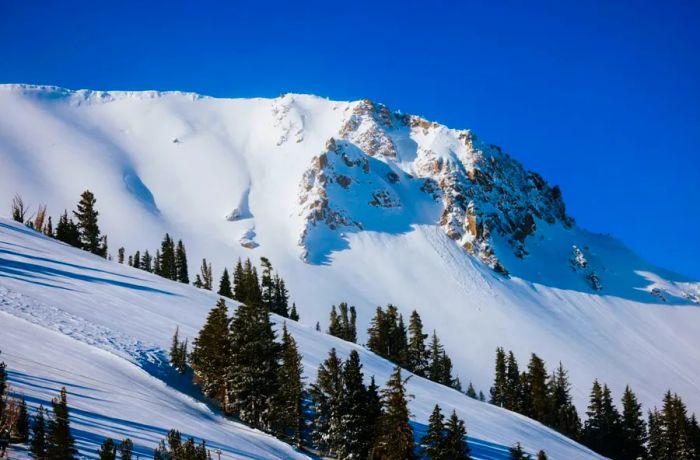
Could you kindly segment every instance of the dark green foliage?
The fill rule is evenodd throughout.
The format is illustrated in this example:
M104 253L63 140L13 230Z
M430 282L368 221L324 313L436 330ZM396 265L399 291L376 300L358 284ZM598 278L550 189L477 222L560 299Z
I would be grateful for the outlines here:
M154 460L210 460L210 456L204 441L196 445L194 439L190 437L183 443L180 432L176 430L170 430L165 440L162 440L159 445L154 451Z
M232 289L229 275L228 271L225 267L219 284L218 294L224 297L233 298L234 296Z
M571 386L568 380L568 375L561 362L556 371L552 374L548 383L549 405L548 415L545 423L549 426L572 439L579 439L581 431L581 423L576 408L573 404L570 392Z
M213 285L213 281L212 268L211 263L207 263L206 257L204 258L201 265L200 270L201 275L197 275L200 280L200 286L196 286L208 290L212 291Z
M410 414L407 403L408 396L405 389L405 383L401 375L401 368L397 366L394 370L386 386L382 391L383 412L379 420L379 430L372 453L375 457L388 460L410 460L415 458L414 451L414 442L413 431L409 423Z
M345 434L340 438L340 444L337 450L338 458L351 459L366 459L372 446L373 436L371 430L376 423L376 419L369 407L375 395L370 394L364 383L362 368L358 351L352 350L342 370L343 398L340 408L341 415L340 420L340 431Z
M445 448L444 444L445 436L445 432L444 417L438 404L436 404L432 413L428 420L428 428L426 433L421 440L422 449L427 457L431 460L441 460L445 458Z
M525 454L525 453L522 448L520 443L518 442L515 446L511 447L509 451L509 456L510 460L527 460L531 458L529 455Z
M193 350L191 354L191 360L196 382L200 384L205 395L216 400L222 405L224 402L227 366L228 368L230 343L229 332L229 323L227 307L224 299L219 299L216 305L209 313L206 321L193 343Z
M32 424L32 436L29 448L29 450L33 457L38 460L45 460L47 457L47 440L46 436L47 426L47 415L43 406L40 406L37 411Z
M520 411L523 400L522 389L520 379L521 376L518 369L518 363L512 351L510 351L506 359L506 370L505 393L505 408L514 411Z
M521 409L523 414L540 422L545 423L549 413L550 407L548 395L547 374L544 361L533 353L530 361L528 365L528 370L522 382L523 388L523 396Z
M180 374L184 374L187 369L187 340L183 341L179 341L179 328L177 328L172 339L169 355L171 364Z
M69 218L66 210L60 217L55 232L55 238L58 240L75 247L81 247L80 234L78 227L71 218Z
M97 452L99 460L115 460L116 456L117 446L111 438L106 438L103 442L100 448Z
M544 450L540 450L537 455L537 460L548 460L548 458Z
M490 391L491 395L490 399L490 403L500 407L505 407L507 390L506 385L506 368L505 353L503 348L498 347L496 351L495 376L494 384Z
M595 380L591 392L590 401L587 412L588 419L586 420L582 434L584 443L588 447L602 455L617 459L619 455L620 425L620 416L613 403L609 388L605 385L601 386L597 380Z
M148 250L146 250L143 255L141 259L140 267L139 268L145 271L149 272L153 272L153 259Z
M18 415L17 420L15 426L15 434L18 442L25 443L29 440L30 420L28 411L25 399L22 397L19 402Z
M428 358L427 377L433 381L451 387L456 387L460 386L458 380L452 379L452 364L451 360L447 355L434 330L431 340L431 343L428 349Z
M261 257L261 263L262 269L260 281L260 300L265 307L271 312L287 318L289 316L288 305L289 296L284 281L277 273L273 273L272 266L268 258ZM250 296L250 293L255 291L252 286L244 286L253 282L249 280L250 274L246 273L246 269L251 262L247 261L246 268L244 268L240 277L241 281L244 285L243 296Z
M270 319L269 311L258 303L242 304L237 310L230 325L230 358L227 373L227 403L224 408L226 412L236 415L242 420L258 428L269 429L272 422L271 402L278 389L277 377L278 369L279 345L275 341L275 336Z
M131 460L133 453L133 443L130 438L125 438L119 446L120 460Z
M622 410L621 427L622 433L621 458L627 460L632 460L646 457L646 452L645 444L646 438L646 424L642 415L641 405L637 400L636 396L632 391L628 385L623 393L622 402Z
M693 460L698 458L700 445L698 445L698 431L697 422L694 417L688 418L685 405L679 396L668 391L665 395L663 401L663 407L661 411L655 410L649 413L649 436L648 451L649 457L658 460Z
M177 281L185 284L189 284L189 279L187 259L185 247L182 240L178 240L175 252L175 261L176 277Z
M161 244L160 250L157 254L156 263L154 269L155 273L162 277L173 280L177 280L178 276L175 252L175 245L173 240L168 233L166 233Z
M16 193L12 201L11 213L13 220L22 224L25 222L27 211L28 213L27 207L24 202L22 196Z
M124 263L125 255L125 249L124 247L120 247L118 250L118 254L117 259L118 263L122 264Z
M95 208L96 200L91 191L87 190L81 194L81 198L77 206L77 210L73 212L77 220L77 226L79 233L80 247L85 250L103 257L107 257L107 250L106 239L100 236L100 230L98 224L98 212Z
M289 334L285 323L283 327L281 349L281 362L278 374L278 391L274 398L274 416L273 431L298 447L302 447L302 434L304 423L302 408L302 395L303 391L302 378L303 369L301 359L296 342L293 337Z
M54 230L53 228L52 217L48 215L48 219L46 224L43 230L43 232L46 236L53 237L54 237Z
M446 433L444 443L444 451L446 459L455 460L464 460L469 459L469 454L470 450L466 441L466 429L463 420L459 419L454 409L445 426Z
M466 393L467 396L474 399L477 399L477 394L475 390L471 381L470 381L467 388Z
M329 353L328 358L319 366L315 383L311 385L310 392L313 399L314 409L314 415L312 437L313 444L320 452L328 454L335 454L342 438L341 425L341 408L343 399L342 362L338 357L334 347Z
M406 329L403 323L403 319L394 305L388 305L386 312L380 307L377 307L376 313L368 330L368 340L367 345L370 350L379 355L403 367L406 363L407 341Z
M418 313L415 309L411 314L408 329L409 336L407 348L407 360L406 364L408 370L420 376L425 377L428 369L428 352L426 348L425 341L428 335L423 333L423 324Z
M293 303L290 311L289 318L294 321L297 321L297 323L300 319L300 317L297 311L295 303Z
M52 399L52 415L48 422L47 437L47 458L50 460L70 460L74 459L77 452L74 445L75 443L70 431L69 411L67 403L66 387L63 387L60 392L59 397Z
M356 311L354 306L350 306L348 310L348 304L344 302L340 303L337 312L335 304L332 307L329 320L329 327L328 332L329 334L347 341L355 343L357 338L356 335Z

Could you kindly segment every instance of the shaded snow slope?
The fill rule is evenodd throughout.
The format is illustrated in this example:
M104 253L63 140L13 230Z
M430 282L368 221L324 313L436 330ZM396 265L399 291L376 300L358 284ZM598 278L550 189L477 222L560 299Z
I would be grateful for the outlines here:
M218 99L183 93L71 91L50 87L0 85L0 203L7 205L17 191L31 204L47 203L51 216L73 207L85 187L96 193L101 226L109 236L111 254L124 245L129 253L148 248L153 254L165 231L186 242L191 269L204 257L213 262L215 279L239 257L268 257L286 280L305 324L326 323L330 306L344 300L357 306L361 342L376 305L394 302L406 316L417 308L428 330L437 329L462 380L487 393L492 380L495 347L513 349L524 367L531 351L540 354L552 370L560 360L570 372L577 406L582 414L593 378L608 382L617 398L629 383L647 408L658 403L668 387L682 395L692 410L700 410L699 306L700 284L650 265L612 238L580 230L566 213L561 192L493 145L482 142L471 132L396 113L369 101L337 102L306 95L287 95L274 99ZM126 285L106 284L102 289L123 289ZM129 288L138 298L151 292ZM92 315L89 308L78 316Z
M79 448L86 454L93 454L104 436L131 437L141 450L152 447L172 427L206 440L210 446L222 448L229 457L258 458L292 458L297 455L291 448L260 433L224 419L186 393L195 394L185 380L170 370L164 358L176 325L182 335L192 339L217 299L216 295L99 258L57 242L6 220L0 220L0 348L8 365L10 380L16 391L25 394L32 405L45 405L63 384L68 388ZM465 420L476 459L507 458L507 447L519 441L532 453L544 448L553 459L597 458L590 451L537 423L519 415L469 398L456 391L415 376L409 380L408 391L415 396L410 405L416 432L422 432L435 402L448 411L456 409ZM306 383L313 381L319 365L333 346L345 358L353 348L359 351L367 380L373 374L381 385L388 379L394 365L360 347L315 331L312 327L288 321L288 328L297 340L302 354ZM277 329L281 328L281 318L274 317Z

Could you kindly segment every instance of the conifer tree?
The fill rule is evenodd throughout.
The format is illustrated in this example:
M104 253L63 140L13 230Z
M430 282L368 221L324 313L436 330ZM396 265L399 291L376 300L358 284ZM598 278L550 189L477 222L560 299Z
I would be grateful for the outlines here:
M509 455L510 460L529 460L530 456L526 454L525 453L522 448L521 444L519 442L509 449Z
M453 460L466 460L470 458L469 455L470 449L467 444L466 439L466 431L464 421L458 418L456 411L453 411L445 426L446 433L445 437L444 448L445 458Z
M258 304L243 304L237 309L230 326L230 359L227 374L227 400L226 411L238 416L241 420L258 428L269 429L272 422L272 399L278 389L277 377L278 373L279 346L276 342L268 310Z
M302 381L303 368L300 355L294 338L289 334L285 322L282 333L281 356L281 363L278 374L278 383L279 389L275 397L275 422L274 431L298 447L302 446L302 434L304 423L302 408L302 394L303 390Z
M548 458L544 450L540 450L537 455L537 460L548 460Z
M175 253L175 262L177 282L178 281L185 284L189 284L189 279L187 259L185 247L182 240L178 240L178 241Z
M445 459L445 430L444 417L441 411L440 406L436 404L428 420L428 428L425 435L421 440L422 448L427 457L431 460L441 460Z
M57 398L52 399L52 415L48 422L47 437L47 458L51 460L70 460L74 459L77 452L74 446L75 442L70 431L69 411L67 401L67 396L65 387L63 387L60 392Z
M54 237L54 230L51 216L48 216L47 224L45 226L43 232L46 236L53 237Z
M140 268L145 271L150 272L154 271L153 270L153 259L148 250L146 250L142 256Z
M242 262L240 258L239 258L234 269L233 276L233 290L234 298L242 303L245 296L245 288L244 281L245 275Z
M588 418L585 423L582 435L585 445L604 456L613 457L617 457L619 446L620 436L619 432L620 424L620 416L613 404L609 388L605 385L601 386L597 380L594 381L587 413Z
M122 264L124 263L125 253L125 249L124 247L120 247L118 250L118 263Z
M81 247L85 250L101 256L106 257L107 253L107 249L105 241L100 235L100 230L98 224L98 212L95 208L96 200L91 191L87 190L81 194L81 198L77 206L77 210L73 212L77 220L77 227L79 231Z
M193 286L197 288L203 288L203 282L200 276L200 274L195 274L195 279L193 282Z
M276 274L275 275L273 281L274 286L273 307L272 311L277 314L285 318L289 316L289 306L288 308L289 295L284 280Z
M341 430L341 410L343 398L342 363L334 347L329 353L328 358L319 366L316 381L311 387L310 392L313 399L314 411L312 438L314 445L320 452L328 454L336 454L343 434Z
M522 408L524 415L544 423L548 416L550 408L549 404L547 378L548 375L546 370L544 361L535 354L532 353L524 383L524 407Z
M376 383L373 375L370 380L370 383L367 387L367 409L366 418L369 436L368 441L371 453L373 447L376 443L376 439L380 431L380 422L383 411L383 407L378 385Z
M24 202L20 194L15 194L12 203L11 213L13 220L22 224L25 222L27 211L28 213L27 207Z
M429 365L427 369L427 377L433 381L445 385L451 386L452 382L451 370L452 366L451 362L447 356L442 345L439 340L435 331L432 333L431 342L428 353Z
M330 313L329 322L329 327L327 333L333 336L341 338L343 333L340 318L337 313L336 307L337 306L333 305Z
M293 303L290 311L289 318L294 321L297 321L297 323L300 319L299 315L296 308L295 303Z
M224 297L233 298L233 293L231 288L231 284L227 268L224 269L219 285L218 294ZM239 300L241 299L236 299Z
M321 329L320 324L317 320L315 327L315 331L317 332L321 332Z
M382 392L383 412L379 421L379 433L373 449L373 456L388 460L411 460L415 458L414 451L414 440L413 431L409 423L410 414L407 403L408 396L405 389L405 383L401 375L401 369L398 365L394 370L385 388Z
M522 400L522 389L520 379L520 375L517 361L512 351L509 351L506 361L506 374L505 397L505 408L514 411L520 411L520 408Z
M477 399L477 394L474 387L473 386L472 382L470 381L468 385L468 387L466 391L466 395L471 398L476 399Z
M622 399L622 414L621 423L622 435L621 458L634 460L640 458L645 458L646 454L645 441L646 443L646 424L642 416L641 405L637 400L636 396L632 391L629 386L626 386Z
M202 260L202 264L200 268L202 289L203 288L211 291L213 287L213 283L212 268L211 263L207 263L206 257Z
M368 420L369 410L368 404L371 397L364 383L362 368L359 355L356 350L352 350L342 369L343 397L340 408L340 431L345 434L339 439L340 443L337 450L338 458L351 459L366 459L371 448L372 436L371 429L373 420Z
M218 401L223 405L225 393L226 375L230 345L229 338L229 323L227 307L222 297L217 302L216 306L210 311L204 325L193 342L193 350L191 356L192 365L196 380L200 384L205 395Z
M130 438L126 438L120 443L119 448L120 456L120 460L132 460L133 448L133 443Z
M47 444L46 433L47 427L46 412L43 406L39 406L39 407L32 423L32 435L29 450L33 457L38 460L47 460Z
M556 371L552 374L548 383L549 405L548 415L545 423L556 430L572 439L577 440L580 438L581 430L581 422L575 406L574 406L570 392L571 388L566 371L560 361Z
M30 420L25 398L23 396L19 401L18 414L17 419L15 425L15 431L18 442L23 443L27 442L29 438Z
M490 391L491 396L490 399L490 403L500 407L505 407L506 403L506 366L505 353L503 347L498 347L496 351L495 376L494 384Z
M274 286L272 272L272 266L269 260L265 257L261 257L261 265L262 269L260 283L261 281L261 291L262 303L265 307L274 312Z
M156 274L162 277L173 280L177 280L177 269L175 251L175 246L173 240L168 233L166 233L161 243L159 263L158 262Z
M428 355L425 343L428 334L423 334L423 325L420 317L417 311L413 310L410 317L408 329L409 335L407 350L407 369L420 376L425 377L428 366Z
M55 238L58 240L75 247L81 247L80 234L78 227L71 218L69 218L66 210L60 217L55 232Z
M140 251L137 250L136 252L131 259L131 265L135 268L141 269L141 260Z
M116 456L117 446L111 438L106 438L103 442L99 450L97 451L99 460L116 460Z

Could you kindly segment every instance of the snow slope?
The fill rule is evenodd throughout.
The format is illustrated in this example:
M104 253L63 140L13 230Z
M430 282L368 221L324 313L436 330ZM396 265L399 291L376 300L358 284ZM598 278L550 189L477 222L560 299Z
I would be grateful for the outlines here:
M170 370L165 354L176 325L183 335L193 338L218 298L215 294L163 279L130 267L107 261L50 239L2 218L0 225L0 348L8 365L10 382L16 392L25 394L31 405L47 404L61 386L67 386L73 414L73 425L81 452L92 456L105 435L117 438L131 437L144 456L171 426L222 449L226 458L292 458L303 457L281 442L223 418L189 395L197 394L188 383ZM415 396L410 405L417 433L423 431L433 405L439 402L446 412L455 409L466 419L470 440L476 459L506 458L507 447L520 440L531 453L543 448L554 459L598 458L593 453L536 422L511 412L471 399L456 391L415 376L409 380L408 391ZM297 340L302 354L306 382L314 380L319 365L333 346L345 358L353 348L360 352L366 379L374 375L380 384L388 380L393 365L361 347L318 332L303 324L288 321L288 328ZM275 316L276 328L280 329L282 319Z
M17 191L32 204L46 203L52 216L72 207L86 187L96 193L101 225L108 235L112 254L121 245L131 252L156 249L165 231L186 242L191 268L204 256L213 262L216 278L239 257L268 257L285 278L305 324L326 323L330 306L344 300L357 306L361 338L377 304L396 303L405 316L417 308L428 329L437 329L462 381L487 392L492 380L495 347L513 348L523 367L532 351L538 353L552 368L561 360L570 372L576 404L582 414L593 378L608 382L617 398L629 383L647 408L657 404L668 387L682 395L692 411L700 410L699 283L648 264L612 237L585 232L566 214L561 192L493 145L482 142L471 132L396 113L370 101L338 102L307 95L287 95L274 99L217 99L186 93L73 91L52 87L0 85L0 203L8 203ZM89 308L79 316L101 316Z

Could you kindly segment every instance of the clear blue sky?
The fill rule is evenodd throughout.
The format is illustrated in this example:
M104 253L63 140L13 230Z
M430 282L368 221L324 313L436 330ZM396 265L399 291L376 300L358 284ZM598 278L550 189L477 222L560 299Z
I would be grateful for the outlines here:
M51 84L72 88L184 90L225 97L275 96L285 92L305 92L343 100L368 97L405 112L419 114L458 128L469 128L561 186L570 212L584 228L616 235L652 262L700 280L700 3L696 1L579 1L379 2L283 2L131 1L112 2L74 2L7 1L0 3L0 81Z

